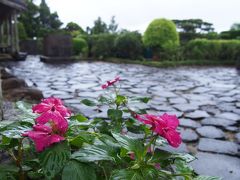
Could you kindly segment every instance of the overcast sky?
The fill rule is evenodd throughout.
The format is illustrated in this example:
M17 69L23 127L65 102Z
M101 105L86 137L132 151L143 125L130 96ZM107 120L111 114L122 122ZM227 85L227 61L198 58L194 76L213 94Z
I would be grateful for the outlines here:
M85 29L88 26L92 27L94 21L99 16L108 24L113 14L120 28L124 28L130 30L139 30L140 32L144 32L147 26L152 20L157 18L180 19L199 18L214 24L215 30L219 32L221 31L228 30L233 23L240 22L240 0L46 0L52 11L57 11L60 18L65 24L72 21L77 23ZM39 2L41 0L35 0Z

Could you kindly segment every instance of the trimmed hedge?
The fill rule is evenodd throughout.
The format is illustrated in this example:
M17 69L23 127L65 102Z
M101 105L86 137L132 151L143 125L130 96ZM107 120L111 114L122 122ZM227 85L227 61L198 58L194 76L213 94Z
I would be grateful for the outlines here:
M124 32L119 35L118 36L115 41L115 46L116 56L120 58L133 59L137 59L142 57L143 50L143 46L141 34L137 32Z
M73 49L74 55L78 55L82 54L82 55L86 56L88 51L88 45L85 39L81 38L73 38Z
M100 34L96 35L92 35L88 38L88 42L90 54L90 57L93 57L99 59L103 59L107 57L111 57L115 56L114 41L115 43L116 35L114 34Z
M240 40L216 40L198 39L194 39L196 40L192 40L188 43L187 44L184 49L184 55L186 59L194 59L198 60L199 59L204 60L202 59L209 60L238 60L240 55Z

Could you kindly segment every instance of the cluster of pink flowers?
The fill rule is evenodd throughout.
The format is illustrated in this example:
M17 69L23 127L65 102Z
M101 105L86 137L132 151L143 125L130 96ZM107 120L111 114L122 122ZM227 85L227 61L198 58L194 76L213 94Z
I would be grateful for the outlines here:
M69 110L64 106L62 101L57 98L51 97L40 101L42 102L32 107L33 112L41 115L36 119L36 125L33 126L33 130L27 132L23 134L23 136L27 136L34 141L36 148L37 151L40 152L44 150L47 147L54 143L60 142L60 141L64 140L64 135L66 132L68 128L68 123L66 118L70 116L71 114L70 110Z
M179 124L179 122L178 118L174 115L169 115L165 113L166 114L160 115L162 116L148 114L140 115L135 115L135 118L141 122L145 124L150 125L152 130L159 135L166 139L171 146L176 148L181 144L182 140L179 132L177 132L177 128Z
M117 82L120 81L120 77L118 75L115 79L107 81L106 83L101 86L102 88L103 89L109 88L108 87L113 85Z

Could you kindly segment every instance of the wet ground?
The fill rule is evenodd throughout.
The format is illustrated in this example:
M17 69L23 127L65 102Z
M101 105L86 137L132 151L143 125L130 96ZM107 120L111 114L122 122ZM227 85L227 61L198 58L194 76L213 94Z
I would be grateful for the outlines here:
M122 79L122 93L129 95L150 96L152 99L147 106L149 113L161 113L166 112L177 115L180 120L182 137L184 142L178 150L181 152L193 152L199 159L193 163L194 167L200 174L221 176L228 180L240 180L240 155L239 151L240 147L240 135L239 131L240 123L240 77L234 68L201 68L203 67L161 69L137 65L111 64L113 63L97 62L92 63L86 62L79 62L67 64L45 64L39 61L39 57L29 56L27 60L22 62L13 62L5 63L6 66L10 67L12 72L19 77L24 78L30 86L35 86L43 91L45 97L54 96L63 99L68 106L83 113L89 117L106 117L106 109L103 109L101 113L88 108L79 103L81 99L88 98L95 98L104 92L100 87L105 81L113 78L118 74Z

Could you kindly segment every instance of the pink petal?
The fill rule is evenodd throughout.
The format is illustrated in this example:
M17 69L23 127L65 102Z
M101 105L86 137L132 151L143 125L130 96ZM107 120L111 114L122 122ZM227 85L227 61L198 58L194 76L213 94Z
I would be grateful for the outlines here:
M45 112L49 110L51 110L51 106L49 104L41 103L39 104L38 104L32 107L32 109L34 113L40 113L38 114Z
M56 112L57 111L64 117L69 117L71 115L71 111L64 106L60 105L58 105L54 108L56 108Z
M59 131L62 133L65 133L66 132L68 127L68 123L66 119L62 117L60 113L58 111L52 112L53 111L50 111L46 112L42 114L36 119L37 123L41 124L45 124L50 121L54 122L54 123Z
M104 84L100 87L102 87L102 89L106 89L108 86L108 84Z
M175 129L176 129L179 124L179 122L178 118L174 115L169 115L166 113L165 113L161 116L160 116L163 120L167 122L167 126L172 128Z
M179 147L180 143L181 145L182 140L179 132L178 132L174 130L170 130L166 133L165 137L170 145L175 148Z
M59 135L54 134L52 135L51 135L49 139L50 145L54 143L61 142L59 141L65 140L65 138Z
M48 133L51 133L52 131L52 130L49 126L38 124L33 126L34 131L40 131Z

